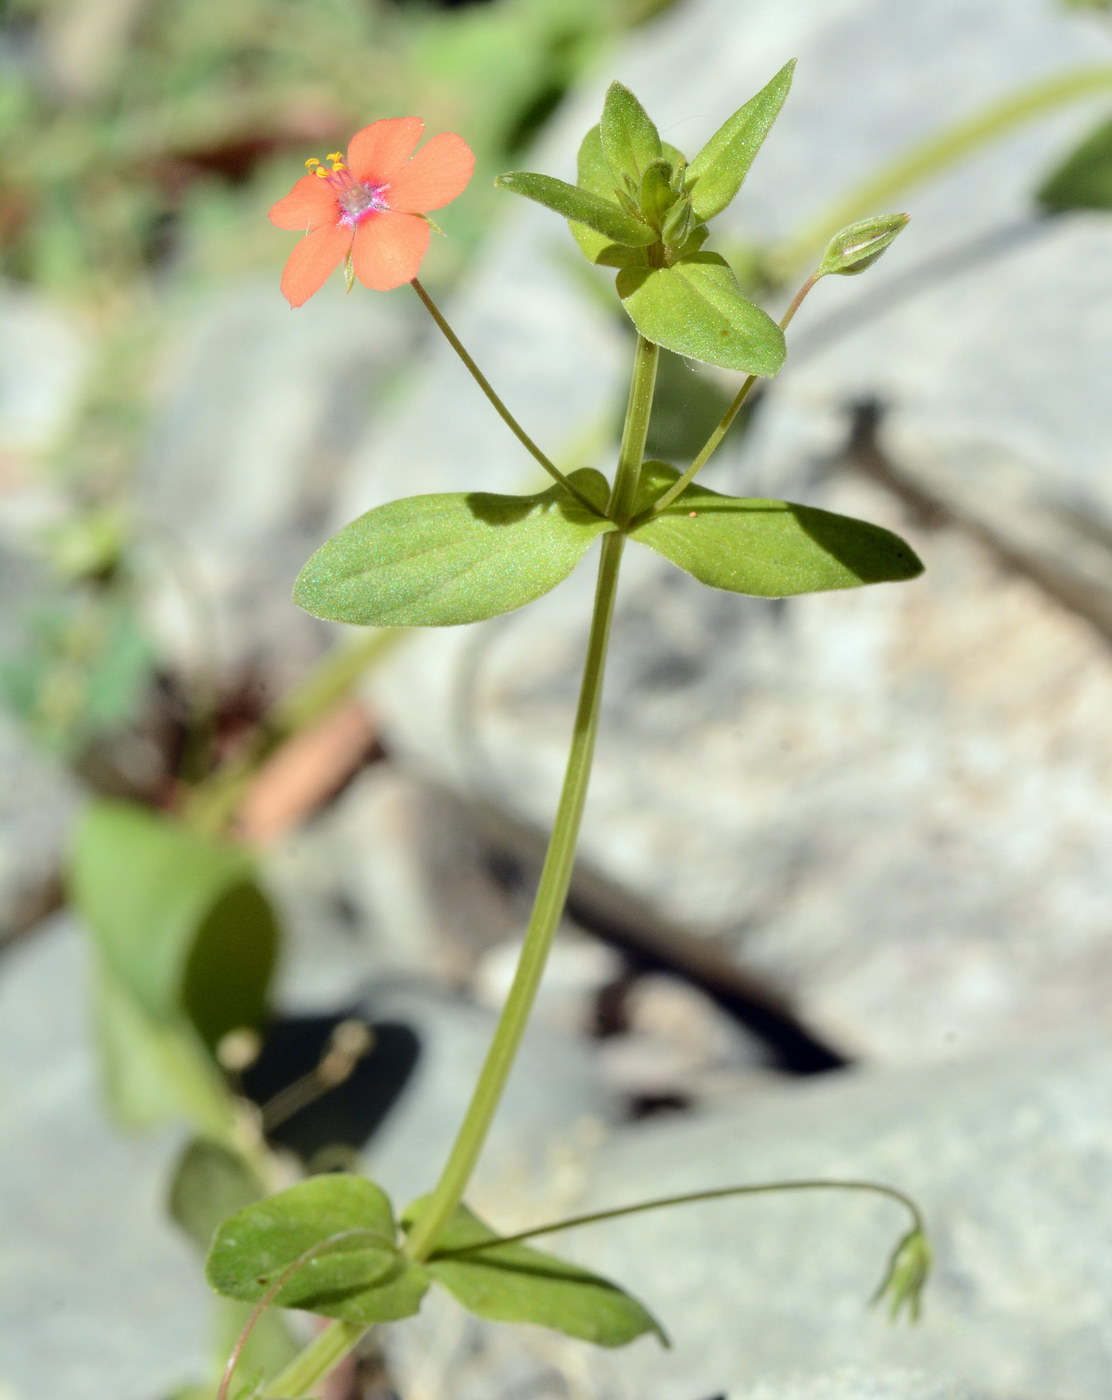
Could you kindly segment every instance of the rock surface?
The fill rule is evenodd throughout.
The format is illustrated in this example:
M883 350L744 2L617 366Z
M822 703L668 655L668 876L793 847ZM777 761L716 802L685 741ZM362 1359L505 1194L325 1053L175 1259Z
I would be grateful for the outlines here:
M819 1176L878 1180L910 1191L926 1212L937 1262L921 1324L891 1326L866 1304L906 1223L892 1202L825 1191L689 1206L569 1232L564 1248L576 1260L630 1286L667 1325L675 1345L666 1353L648 1339L620 1352L593 1351L537 1330L506 1338L444 1304L391 1338L402 1391L437 1358L454 1400L591 1395L592 1400L693 1400L761 1382L760 1400L780 1395L772 1379L790 1372L824 1373L849 1366L879 1377L887 1367L951 1373L973 1390L1105 1400L1112 1353L1106 1321L1112 1302L1112 1266L1107 1249L1112 1152L1107 1106L1112 1044L1105 1040L1050 1047L916 1071L842 1074L724 1106L698 1117L669 1119L612 1133L582 1170L590 1187L567 1214L710 1186ZM797 1393L819 1397L860 1393L826 1387ZM891 1385L874 1393L897 1400L901 1393ZM908 1398L935 1394L924 1381ZM533 1220L552 1216L536 1206Z
M960 1382L919 1372L896 1371L873 1374L848 1370L822 1376L790 1376L739 1391L731 1391L722 1400L1021 1400L1017 1395L1007 1397L968 1387Z
M1090 292L1105 276L1107 225L1065 218L1001 256L924 287L789 366L744 449L724 450L711 485L778 494L877 520L906 532L929 566L917 582L775 604L710 593L648 554L629 554L583 847L585 862L686 927L715 937L796 1000L804 1019L846 1053L912 1063L1104 1023L1112 980L1105 951L1112 821L1104 795L1112 765L1104 718L1112 701L1105 478L1097 468L1112 422L1098 354L1105 329ZM734 227L780 234L940 120L939 90L962 94L961 111L1022 82L1096 57L1093 31L1037 0L982 6L974 24L960 0L915 10L873 0L797 1L738 12L727 0L696 0L642 31L615 65L673 139L692 148L790 52L801 55L795 91L747 186ZM543 828L550 822L569 732L591 583L586 570L525 611L483 626L416 637L398 652L372 689L393 750L465 793ZM605 411L623 379L623 326L571 289L557 225L542 209L515 210L452 319L524 423L556 451L587 432L568 462L588 460L606 439ZM512 491L528 464L452 358L434 352L426 379L392 423L377 426L346 488L341 518L396 494L461 482ZM913 266L1023 216L1034 180L1094 119L1080 108L1026 128L937 183L903 197L913 227L875 271L816 293L817 318L894 291ZM599 90L574 102L533 165L567 175L580 133L598 115ZM877 441L860 435L849 452L850 406L866 396L889 404ZM675 71L699 73L698 94L674 80Z

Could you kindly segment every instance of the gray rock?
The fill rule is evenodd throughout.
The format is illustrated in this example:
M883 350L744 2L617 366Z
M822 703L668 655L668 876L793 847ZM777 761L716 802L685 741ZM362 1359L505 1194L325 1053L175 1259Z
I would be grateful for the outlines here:
M0 970L0 1234L4 1241L4 1265L0 1273L0 1311L6 1322L0 1380L9 1387L10 1399L100 1400L107 1386L119 1400L151 1400L202 1374L208 1363L210 1305L197 1258L164 1214L164 1198L169 1174L182 1141L179 1129L127 1133L110 1120L93 1063L86 947L72 921L58 918L6 951Z
M926 1070L831 1076L690 1118L673 1118L613 1132L582 1170L589 1187L567 1214L722 1185L821 1176L878 1180L910 1191L926 1212L937 1263L919 1326L891 1325L866 1305L906 1220L891 1202L830 1192L796 1193L662 1211L570 1232L559 1247L574 1259L630 1286L661 1318L673 1336L671 1352L646 1339L618 1353L590 1350L546 1333L522 1331L509 1338L459 1314L447 1333L456 1345L434 1341L448 1304L390 1339L403 1392L421 1357L438 1356L454 1400L589 1394L593 1400L701 1400L740 1385L765 1385L760 1400L781 1395L773 1379L791 1372L822 1374L851 1366L876 1379L875 1388L786 1390L788 1396L902 1396L879 1379L891 1368L951 1373L972 1390L1106 1400L1112 1353L1106 1321L1112 1302L1112 1263L1107 1249L1112 1149L1107 1109L1112 1043L1062 1045ZM967 1390L932 1389L924 1379L910 1397L969 1394Z
M583 848L585 862L686 927L716 937L796 999L804 1018L848 1053L914 1062L1104 1023L1112 978L1105 955L1110 819L1101 776L1112 762L1103 734L1112 692L1105 637L1112 626L1099 448L1112 427L1098 351L1105 328L1090 292L1106 275L1103 224L1068 219L999 260L927 289L785 373L750 445L723 453L709 483L742 492L764 491L871 518L907 532L929 567L916 583L772 604L709 593L646 553L630 550ZM954 110L937 93L965 94L958 108L1088 57L1094 36L1039 0L983 6L973 24L959 0L921 10L869 0L800 0L738 12L727 0L698 0L639 33L615 65L672 138L691 148L792 51L801 55L796 89L748 184L736 218L763 234L780 233ZM479 627L420 636L399 651L373 687L393 751L461 791L543 829L550 822L567 743L591 584L587 569L522 613ZM530 207L514 215L454 314L465 340L530 428L556 450L596 420L623 377L618 322L572 294L551 217ZM461 482L512 491L525 471L522 455L450 356L433 353L426 383L356 464L342 514L398 493ZM1075 110L1029 128L908 200L913 227L869 276L820 286L815 305L841 310L946 249L1020 216L1036 174L1094 118ZM578 99L532 164L567 176L580 134L597 115L600 90ZM869 394L892 403L879 446L845 453L849 403ZM699 73L697 94L675 72Z
M824 1376L790 1376L729 1393L723 1400L994 1400L987 1391L971 1388L956 1380L909 1371L894 1371L881 1374L847 1370ZM1003 1397L996 1393L995 1400L1020 1400L1018 1396Z
M13 463L24 457L32 460L49 449L65 429L74 410L88 368L89 346L79 324L33 293L6 285L0 287L0 449L5 457L5 475L10 484Z
M414 320L397 300L321 299L292 314L272 284L225 290L186 327L166 365L162 401L144 455L137 487L139 508L147 527L161 543L166 565L154 609L166 647L181 661L212 667L211 648L225 668L264 658L269 675L281 684L294 679L322 648L324 630L288 601L295 574L321 539L325 504L368 407L374 407L396 365L410 347ZM215 636L200 635L202 622L215 627Z

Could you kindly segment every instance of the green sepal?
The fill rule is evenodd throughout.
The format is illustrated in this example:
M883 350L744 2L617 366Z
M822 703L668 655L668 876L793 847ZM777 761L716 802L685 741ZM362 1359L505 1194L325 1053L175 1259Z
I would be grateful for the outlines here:
M817 269L816 276L835 275L858 275L879 259L909 222L908 214L900 213L870 217L843 228L832 238Z
M1035 196L1039 205L1048 212L1061 213L1077 210L1112 210L1112 118L1108 118L1087 137L1042 183Z
M296 582L293 601L310 613L329 620L376 626L449 626L477 621L515 610L552 589L570 573L594 538L615 528L611 521L592 512L558 484L534 495L512 496L480 492L433 494L400 499L367 512L335 535L308 560ZM569 481L602 512L610 490L601 473L585 467L570 474Z
M624 306L642 336L685 357L750 374L773 377L780 369L786 356L783 332L767 314L743 296L727 263L717 254L699 252L667 268L623 269L617 276L617 290Z
M708 141L687 169L686 183L696 215L701 220L707 220L727 207L738 193L761 146L777 117L790 90L796 60L790 60L764 88L730 117Z
M610 168L616 176L629 178L636 190L639 186L647 166L662 155L661 141L656 126L633 93L617 80L608 89L599 128L603 153Z
M706 225L697 225L689 199L683 198L673 204L662 224L662 239L669 248L678 248L687 249L690 239L698 226L706 230ZM699 250L695 248L692 252Z
M531 172L509 172L495 178L496 186L524 196L549 208L571 221L584 225L605 237L608 241L635 247L649 246L657 240L656 231L612 201L550 176Z
M497 1233L461 1204L438 1237L437 1248L424 1266L428 1274L450 1292L468 1311L493 1322L534 1323L602 1347L621 1347L647 1333L655 1333L665 1346L669 1342L662 1328L642 1304L609 1280L558 1257L522 1243L498 1245L450 1257L450 1253L500 1239ZM419 1220L428 1197L415 1201L403 1214L403 1228L410 1230Z
M776 500L728 497L693 482L667 509L630 530L630 538L651 548L708 586L751 596L783 597L913 578L923 572L923 564L904 541L883 527L812 507ZM656 461L644 464L639 510L647 510L680 475L673 466Z
M206 1276L211 1286L223 1296L258 1303L288 1271L289 1276L275 1294L274 1304L368 1325L399 1319L416 1313L430 1281L424 1269L399 1252L393 1213L387 1196L372 1182L362 1177L332 1174L314 1177L232 1214L217 1230L206 1264Z

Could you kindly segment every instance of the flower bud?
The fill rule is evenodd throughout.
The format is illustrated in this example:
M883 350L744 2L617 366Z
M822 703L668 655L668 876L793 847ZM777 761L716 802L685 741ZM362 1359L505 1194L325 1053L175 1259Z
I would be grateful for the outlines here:
M932 1265L932 1252L926 1236L921 1228L915 1228L900 1240L892 1254L886 1274L873 1298L874 1303L887 1299L890 1320L894 1322L905 1307L911 1321L918 1321L921 1308L921 1296Z
M872 217L853 224L841 230L830 242L817 271L817 277L831 274L854 275L863 271L881 256L910 220L908 215L900 213Z

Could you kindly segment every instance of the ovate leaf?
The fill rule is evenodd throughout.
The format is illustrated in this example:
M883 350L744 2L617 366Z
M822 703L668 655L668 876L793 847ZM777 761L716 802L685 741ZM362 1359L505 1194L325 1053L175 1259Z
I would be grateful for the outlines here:
M687 184L695 213L700 220L709 219L729 205L737 194L762 144L778 115L789 91L795 64L793 59L783 67L766 87L730 117L709 140L688 167Z
M768 315L743 296L729 267L717 253L697 253L669 268L624 269L618 274L617 289L626 310L642 336L683 356L726 368L763 376L776 375L785 357L784 333Z
M1107 119L1081 143L1038 189L1036 198L1041 207L1053 214L1076 210L1112 210L1112 119Z
M589 510L559 485L534 495L521 497L479 493L446 493L405 498L370 511L339 532L311 557L298 577L293 600L312 614L331 620L380 626L445 626L471 622L509 612L546 593L569 574L592 541L615 526ZM593 469L580 469L568 478L588 499L604 508L609 489L603 477Z
M315 1177L237 1212L219 1227L206 1263L207 1280L221 1295L256 1303L290 1270L294 1270L275 1296L276 1304L369 1325L415 1314L429 1282L423 1269L405 1258L397 1249L395 1222L388 1198L375 1184L360 1176L328 1175Z
M662 155L661 141L656 126L633 93L619 82L613 82L608 89L599 129L604 156L613 174L619 179L629 176L638 187L646 167Z
M613 242L638 247L648 246L657 240L657 234L650 226L627 212L616 203L555 178L533 172L510 172L496 178L495 186L523 195L561 214L564 218L591 228Z
M621 1347L647 1332L654 1332L667 1346L667 1338L659 1324L637 1300L606 1279L558 1257L523 1244L497 1244L498 1235L462 1204L442 1231L436 1250L425 1265L428 1274L450 1291L465 1308L488 1321L537 1324L603 1347ZM407 1209L403 1222L408 1229L419 1220L425 1201L421 1199ZM475 1245L490 1245L477 1251Z
M819 509L777 500L734 498L692 483L666 510L631 530L631 538L645 544L708 586L753 596L780 597L910 579L923 572L922 562L902 539L882 527ZM679 477L677 471L663 462L646 463L642 479L645 507Z

